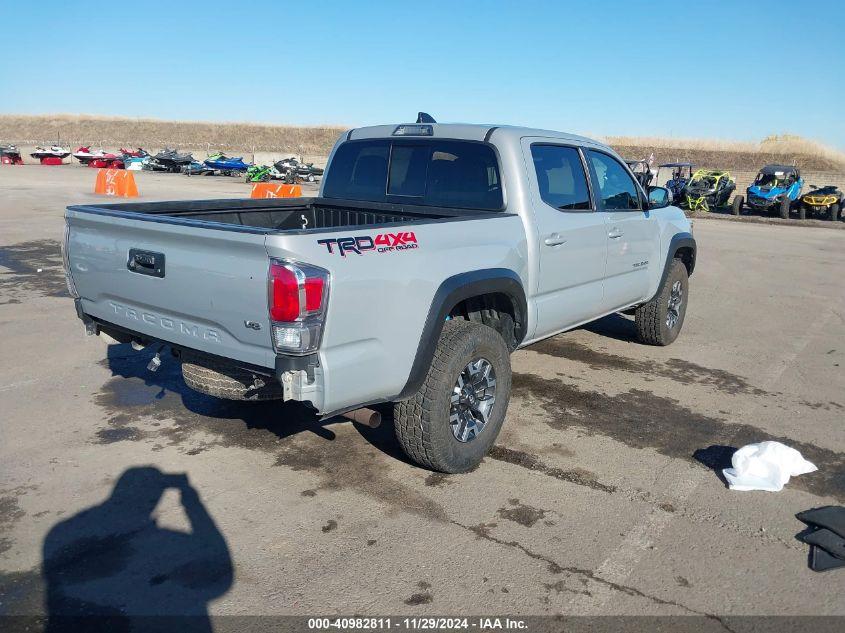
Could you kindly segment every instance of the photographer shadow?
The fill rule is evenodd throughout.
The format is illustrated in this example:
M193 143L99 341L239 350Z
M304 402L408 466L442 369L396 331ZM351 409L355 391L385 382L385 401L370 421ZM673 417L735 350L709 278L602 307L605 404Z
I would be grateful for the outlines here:
M210 632L212 628L208 613L208 602L226 593L233 583L233 567L227 543L185 475L167 475L152 466L129 468L121 475L107 500L57 524L51 529L44 541L42 571L46 586L47 631L153 631L178 630L191 633ZM169 487L179 491L183 508L191 528L190 533L159 527L152 513Z

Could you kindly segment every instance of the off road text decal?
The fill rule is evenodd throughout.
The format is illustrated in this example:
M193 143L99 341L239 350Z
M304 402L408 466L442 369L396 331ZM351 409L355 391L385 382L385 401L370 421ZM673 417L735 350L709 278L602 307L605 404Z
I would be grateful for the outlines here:
M390 252L414 249L418 248L417 238L413 232L401 232L397 233L388 233L371 236L346 237L317 240L317 243L325 246L330 254L339 253L342 257L346 257L348 253L362 255L367 252L385 253Z

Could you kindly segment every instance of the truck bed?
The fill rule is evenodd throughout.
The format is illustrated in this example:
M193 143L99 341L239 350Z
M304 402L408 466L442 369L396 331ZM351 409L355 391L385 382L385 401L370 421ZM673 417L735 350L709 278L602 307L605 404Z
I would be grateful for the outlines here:
M154 221L193 224L212 223L234 225L253 232L307 232L336 228L407 224L464 218L478 218L491 215L501 215L501 212L494 212L332 199L324 198L296 198L292 199L239 199L193 200L72 206L72 210L131 218L141 214Z
M274 368L278 359L271 345L267 299L268 271L271 258L296 260L329 269L336 285L330 302L342 297L342 288L362 289L351 280L373 277L372 292L380 292L379 275L386 261L370 257L354 262L320 242L331 233L365 229L375 237L389 234L422 233L427 225L497 217L496 227L517 217L503 213L318 198L290 199L237 199L81 205L68 207L65 252L79 298L78 311L98 321L156 340L259 367ZM444 248L458 237L428 242L430 247ZM443 230L443 237L453 235L454 231ZM259 324L258 328L245 326L246 322ZM373 270L363 275L360 266Z

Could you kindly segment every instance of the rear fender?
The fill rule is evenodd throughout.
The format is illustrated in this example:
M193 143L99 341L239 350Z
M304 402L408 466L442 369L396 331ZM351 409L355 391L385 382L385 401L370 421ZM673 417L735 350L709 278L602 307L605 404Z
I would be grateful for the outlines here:
M500 293L509 297L515 309L515 334L518 344L525 337L527 322L527 302L521 280L515 272L509 269L495 268L463 273L448 278L440 285L433 298L425 323L408 380L401 393L390 400L403 400L417 392L424 380L432 361L435 349L446 319L451 309L463 300L476 296L493 293Z

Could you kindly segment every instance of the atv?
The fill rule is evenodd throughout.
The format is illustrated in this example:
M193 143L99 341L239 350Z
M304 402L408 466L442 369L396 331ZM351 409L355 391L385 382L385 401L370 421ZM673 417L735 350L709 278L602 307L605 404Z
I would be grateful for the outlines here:
M271 181L273 168L266 165L253 165L246 170L245 182L249 183L264 182Z
M744 201L742 196L736 196L732 207L734 215L739 215L745 203L752 209L762 212L768 215L772 209L777 209L781 218L788 219L791 210L800 196L803 183L799 169L793 166L771 164L764 166L758 174L754 182L746 191L747 197Z
M687 184L691 180L693 173L693 164L688 162L677 162L659 165L655 180L659 184L662 169L670 169L671 177L664 185L671 193L676 204L681 204L684 200L684 190Z
M706 211L724 206L737 186L728 171L699 169L694 173L684 189L684 204L691 211L701 210Z
M831 185L825 186L820 188L815 185L810 185L811 191L805 194L799 198L798 209L800 219L805 219L808 214L820 217L825 215L832 221L838 221L843 205L843 192L835 186Z
M648 161L643 159L631 159L625 161L633 174L642 187L644 191L648 191L648 188L654 177L654 173L651 169Z

